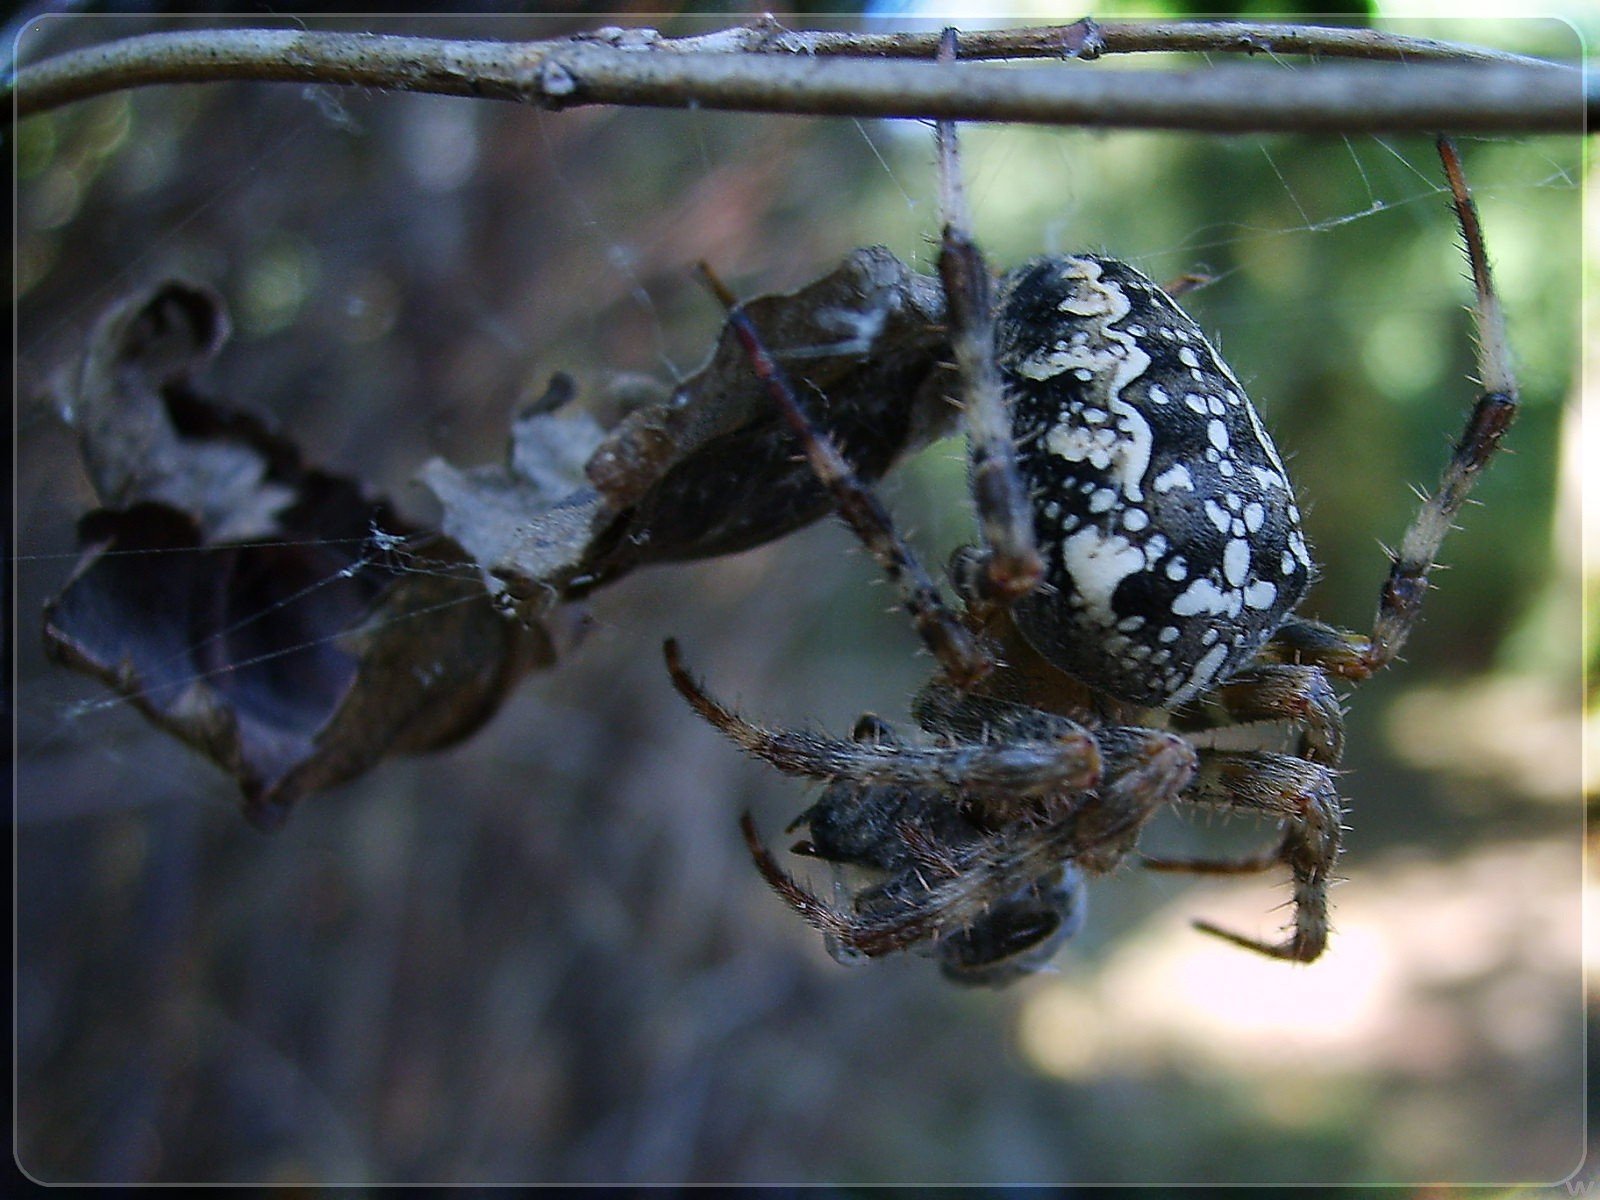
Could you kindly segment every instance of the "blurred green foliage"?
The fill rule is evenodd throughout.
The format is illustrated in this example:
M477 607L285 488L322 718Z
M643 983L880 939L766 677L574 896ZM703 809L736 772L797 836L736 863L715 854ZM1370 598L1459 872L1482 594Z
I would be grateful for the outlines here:
M1314 23L1324 18L1334 17L1361 18L1363 24L1375 14L1377 6L1367 0L1330 0L1325 4L1297 7L1263 0L1223 7L1207 4L1202 0L1178 0L1158 7L1174 16L1200 18L1237 18L1276 21L1310 20ZM1137 9L1138 15L1149 15L1153 10L1148 6Z

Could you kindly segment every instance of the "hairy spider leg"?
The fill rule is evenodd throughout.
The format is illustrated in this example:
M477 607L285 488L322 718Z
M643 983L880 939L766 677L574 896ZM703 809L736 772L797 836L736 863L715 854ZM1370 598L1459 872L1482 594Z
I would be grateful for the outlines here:
M948 677L960 687L970 687L992 670L993 662L959 618L944 602L940 591L895 527L892 518L874 492L860 479L825 430L812 420L782 369L768 351L742 306L705 263L700 263L699 273L727 311L727 322L741 342L755 374L800 441L815 475L831 494L840 515L899 590L901 601L922 639Z
M1361 682L1396 659L1416 622L1438 550L1477 480L1515 416L1518 406L1517 384L1512 371L1503 313L1494 287L1479 216L1452 139L1440 137L1438 145L1475 291L1473 311L1478 379L1481 390L1436 490L1425 498L1396 551L1390 554L1391 566L1381 591L1372 635L1350 634L1313 621L1291 620L1278 630L1263 656L1322 666L1341 677Z
M1342 746L1342 715L1327 683L1327 673L1358 683L1394 662L1415 624L1441 544L1516 413L1518 401L1500 303L1495 291L1479 217L1453 141L1442 136L1437 143L1475 290L1473 313L1480 392L1436 491L1426 496L1391 560L1370 636L1301 618L1290 618L1275 632L1253 665L1225 682L1214 701L1233 720L1288 719L1302 725L1301 759L1253 754L1254 764L1232 763L1207 751L1200 778L1183 800L1277 814L1290 823L1277 851L1247 858L1191 861L1144 859L1150 869L1210 874L1240 874L1288 864L1295 881L1295 928L1288 941L1272 945L1196 921L1197 928L1275 957L1309 961L1321 953L1327 938L1326 886L1339 849L1339 803L1328 768L1337 763Z
M1043 576L1043 564L1035 544L1032 506L1018 466L1010 417L995 356L993 280L973 236L964 191L955 121L939 120L936 130L943 224L938 267L944 291L948 332L956 363L968 445L969 484L978 517L983 548L971 565L968 592L985 601L1009 604L1035 590ZM941 37L938 62L952 63L957 55L957 30L946 27Z
M966 929L985 917L996 897L1010 897L1071 862L1096 874L1112 869L1125 855L1152 814L1175 799L1195 775L1197 764L1193 747L1176 735L1135 727L1111 727L1099 732L1107 747L1105 777L1100 787L1071 797L1057 818L1041 823L1018 822L947 855L941 853L921 895L891 912L850 912L827 904L784 871L761 839L748 812L741 817L741 830L760 873L802 918L849 949L873 958Z
M1261 722L1282 722L1298 729L1299 737L1294 751L1297 756L1332 767L1340 761L1344 742L1343 711L1325 670L1316 666L1257 662L1235 673L1211 693L1182 710L1182 727L1187 730L1212 729Z
M1289 867L1293 882L1294 919L1291 934L1284 942L1272 943L1238 934L1204 921L1194 922L1196 928L1246 948L1280 959L1309 963L1321 955L1326 946L1329 928L1327 891L1340 848L1343 813L1331 770L1293 756L1255 752L1227 752L1202 750L1199 773L1179 801L1283 819L1286 824L1283 840L1276 852L1246 859L1184 861L1144 858L1143 865L1154 870L1207 874L1236 874L1269 869L1281 862Z
M684 668L676 641L669 639L664 644L665 661L674 685L694 710L744 751L789 775L821 780L847 778L857 783L937 790L944 793L1012 798L1018 796L1052 796L1092 788L1100 777L1101 760L1096 737L1085 728L1064 720L1056 737L1001 743L960 742L948 745L917 745L891 741L837 739L805 731L771 730L749 722L707 694Z
M1298 725L1301 734L1294 755L1201 750L1201 775L1180 801L1285 818L1290 826L1273 849L1248 857L1190 860L1142 857L1141 864L1151 870L1212 875L1233 875L1263 872L1286 864L1294 880L1295 931L1287 943L1271 944L1232 933L1203 920L1194 922L1196 928L1252 950L1305 963L1319 956L1327 942L1326 882L1339 853L1341 809L1330 771L1338 763L1343 747L1343 714L1325 671L1317 666L1257 664L1232 676L1208 701L1213 727L1272 720Z

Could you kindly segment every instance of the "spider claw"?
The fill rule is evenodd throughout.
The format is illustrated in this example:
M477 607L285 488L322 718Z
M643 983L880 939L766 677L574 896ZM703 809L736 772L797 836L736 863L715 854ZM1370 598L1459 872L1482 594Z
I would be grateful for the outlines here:
M1272 943L1230 931L1204 920L1195 920L1192 924L1198 931L1211 935L1238 946L1278 960L1309 963L1321 954L1323 948L1320 943L1304 940L1297 934L1284 942Z
M750 813L741 814L739 825L747 847L759 872L770 886L806 921L829 936L835 937L852 949L859 949L859 936L846 917L804 888L778 864L761 838Z

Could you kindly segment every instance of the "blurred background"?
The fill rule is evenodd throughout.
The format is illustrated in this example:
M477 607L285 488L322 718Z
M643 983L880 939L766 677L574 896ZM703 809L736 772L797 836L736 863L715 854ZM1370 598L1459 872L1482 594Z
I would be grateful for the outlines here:
M435 516L413 474L434 454L463 465L499 459L510 413L557 372L686 374L709 348L719 316L691 271L704 258L742 295L795 288L872 242L930 271L938 222L930 129L914 123L591 109L549 115L508 104L288 85L143 89L30 119L13 135L18 183L18 1160L40 1181L1534 1183L1568 1176L1583 1158L1582 823L1581 447L1577 436L1582 198L1577 138L1468 138L1461 144L1488 235L1523 390L1524 412L1454 537L1406 661L1352 698L1344 790L1351 812L1331 951L1309 968L1264 961L1191 930L1195 916L1268 935L1283 918L1283 879L1197 880L1126 870L1092 888L1090 923L1048 972L1001 993L957 990L915 956L845 970L755 875L735 826L747 807L774 841L810 793L739 755L683 706L666 681L658 646L673 634L714 691L761 720L844 731L866 709L898 721L931 667L870 562L833 521L725 561L641 571L593 598L594 633L568 661L528 680L488 728L452 752L394 763L302 805L276 836L246 826L232 784L96 686L43 662L35 621L74 563L73 521L95 503L47 386L103 309L135 288L176 274L211 284L232 305L237 334L210 376L216 393L269 412L317 464L365 478L423 520ZM1464 266L1431 142L1415 137L1234 137L973 126L962 134L977 234L997 266L1080 248L1116 254L1161 280L1198 270L1217 280L1185 301L1251 390L1295 476L1323 577L1302 611L1361 629L1419 486L1432 487L1474 394ZM960 443L948 442L888 480L882 493L934 567L972 532ZM1384 22L1399 31L1571 59L1577 38L1558 21ZM500 39L552 36L576 25L508 16L310 25ZM1175 856L1270 841L1271 830L1173 817L1151 828L1146 848ZM21 41L24 60L164 24L84 15L38 21Z

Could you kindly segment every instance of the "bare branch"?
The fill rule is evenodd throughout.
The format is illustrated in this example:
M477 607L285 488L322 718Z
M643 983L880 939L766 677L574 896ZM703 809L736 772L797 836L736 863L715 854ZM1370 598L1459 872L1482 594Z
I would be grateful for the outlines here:
M1240 22L1099 22L1087 17L1070 25L962 32L963 59L1055 57L1095 58L1102 54L1136 52L1189 52L1291 55L1418 62L1425 61L1498 63L1548 67L1543 60L1433 40L1390 34L1370 29ZM768 35L758 49L782 49L820 55L933 58L937 49L938 33L869 35L823 31L785 31Z
M107 92L156 84L248 80L324 83L520 101L552 109L598 104L793 113L1188 129L1219 132L1448 130L1464 132L1578 131L1587 110L1600 110L1600 87L1584 85L1576 69L1371 31L1231 23L1096 24L1086 20L1073 25L973 34L973 57L1093 57L1117 51L1170 50L1293 53L1404 60L1286 72L1239 66L1192 72L1115 72L902 61L934 47L930 35L871 36L789 32L767 23L673 41L651 30L612 30L555 41L513 43L277 30L216 30L146 35L65 54L17 72L11 93L16 118Z

